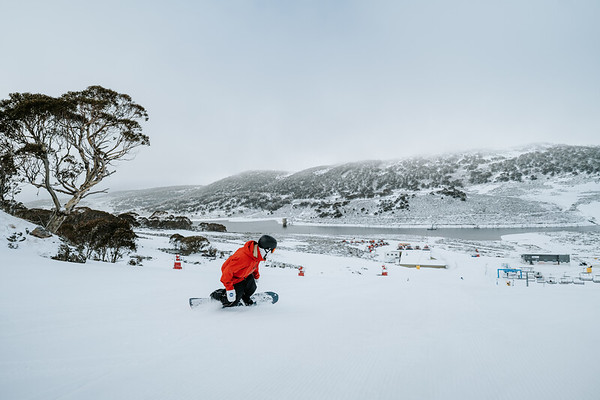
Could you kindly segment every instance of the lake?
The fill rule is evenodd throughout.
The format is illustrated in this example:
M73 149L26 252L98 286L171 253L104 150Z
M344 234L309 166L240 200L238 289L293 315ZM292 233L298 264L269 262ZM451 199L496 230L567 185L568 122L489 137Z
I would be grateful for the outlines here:
M241 221L217 220L219 221L205 221L218 223L224 225L230 233L246 233L269 234L275 236L285 234L307 234L337 236L375 236L380 235L387 236L394 235L450 238L468 240L499 240L504 235L537 232L570 231L575 232L600 232L600 226L541 228L532 227L528 228L440 228L433 230L424 228L372 227L350 226L306 225L291 224L284 228L281 223L273 220Z

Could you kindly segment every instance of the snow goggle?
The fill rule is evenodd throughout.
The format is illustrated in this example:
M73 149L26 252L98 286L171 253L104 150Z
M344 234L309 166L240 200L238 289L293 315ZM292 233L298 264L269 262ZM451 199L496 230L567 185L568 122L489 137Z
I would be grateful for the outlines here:
M262 252L264 252L264 256L262 257L266 257L266 255L267 255L274 252L275 250L276 249L260 248L262 254Z

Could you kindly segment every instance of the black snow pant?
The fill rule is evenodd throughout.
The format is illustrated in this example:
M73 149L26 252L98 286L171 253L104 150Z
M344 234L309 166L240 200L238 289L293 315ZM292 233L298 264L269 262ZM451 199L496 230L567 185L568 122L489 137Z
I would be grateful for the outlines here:
M250 298L251 295L254 294L257 288L256 282L253 275L249 275L246 279L234 285L234 288L236 292L236 298L234 302L230 303L227 301L226 290L222 288L218 289L211 293L210 297L216 300L221 301L224 307L228 307L241 305L239 300L242 300L245 305L249 305L254 304Z

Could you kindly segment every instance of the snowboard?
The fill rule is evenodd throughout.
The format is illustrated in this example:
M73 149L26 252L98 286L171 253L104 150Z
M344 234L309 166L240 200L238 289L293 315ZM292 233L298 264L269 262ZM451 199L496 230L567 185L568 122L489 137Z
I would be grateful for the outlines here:
M277 293L269 291L264 292L258 292L253 294L250 298L254 301L254 305L267 304L275 304L278 300L279 297ZM204 304L215 303L220 303L220 302L209 297L204 298L189 298L189 304L191 308L195 308L199 306Z

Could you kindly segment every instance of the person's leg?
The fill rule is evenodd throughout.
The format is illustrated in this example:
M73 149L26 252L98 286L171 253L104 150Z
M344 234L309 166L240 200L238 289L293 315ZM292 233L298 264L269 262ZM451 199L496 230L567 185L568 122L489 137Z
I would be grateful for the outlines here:
M222 303L223 307L231 307L240 305L241 294L239 293L237 289L236 290L236 299L231 304L227 299L226 290L224 289L218 289L211 293L210 297L215 300L219 301Z
M245 280L238 283L233 286L236 292L236 298L234 302L230 303L227 301L225 289L217 289L209 296L214 299L221 301L224 307L229 307L236 306L240 304L240 300L243 300L246 305L250 305L254 302L249 298L256 291L257 287L256 282L253 275L249 275Z
M251 299L252 294L254 294L257 288L256 282L252 274L250 276L246 278L247 279L243 281L244 285L245 283L243 292L241 298L244 302L247 305L251 305L254 303Z
M239 283L235 285L234 284L235 294L236 292L236 297L234 301L230 303L227 299L227 295L225 289L223 289L223 295L221 301L223 303L223 307L232 307L241 305L240 302L242 294L239 287Z
M226 304L227 303L226 298L226 293L225 289L221 288L214 291L210 294L210 298L221 302L224 304Z

